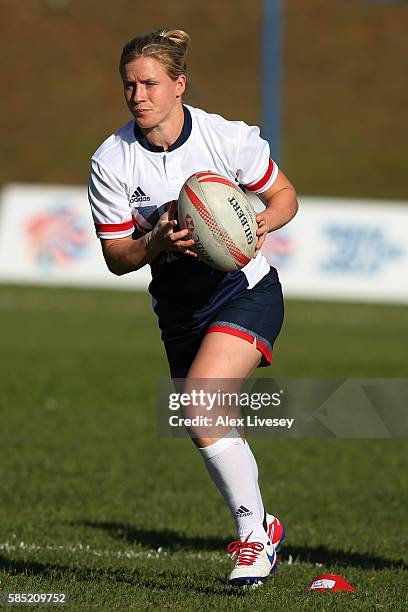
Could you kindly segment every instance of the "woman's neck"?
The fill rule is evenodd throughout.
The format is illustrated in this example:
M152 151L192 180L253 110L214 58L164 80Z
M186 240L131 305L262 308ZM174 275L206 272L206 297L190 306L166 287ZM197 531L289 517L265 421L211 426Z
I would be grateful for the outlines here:
M160 146L167 150L179 137L182 131L184 123L184 112L182 104L180 104L171 115L158 125L154 127L146 129L141 128L142 131L147 140L154 146Z

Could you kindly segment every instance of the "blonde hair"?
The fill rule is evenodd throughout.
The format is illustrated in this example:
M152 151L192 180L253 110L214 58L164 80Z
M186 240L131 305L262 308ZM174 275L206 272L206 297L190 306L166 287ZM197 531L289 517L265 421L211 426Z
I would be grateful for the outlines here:
M187 52L190 36L182 30L165 28L148 34L134 38L127 42L123 48L119 65L119 70L122 77L125 65L140 57L153 57L159 61L171 79L175 81L182 74L187 75L187 65L186 60Z

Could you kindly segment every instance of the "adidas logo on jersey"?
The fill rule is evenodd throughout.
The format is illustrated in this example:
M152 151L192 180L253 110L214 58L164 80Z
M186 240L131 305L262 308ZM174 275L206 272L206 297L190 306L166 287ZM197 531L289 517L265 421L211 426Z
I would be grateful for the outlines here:
M140 187L137 187L132 196L131 195L130 203L150 201L150 197L146 195Z
M253 512L246 508L246 507L242 505L237 509L236 514L239 517L241 517L253 515Z

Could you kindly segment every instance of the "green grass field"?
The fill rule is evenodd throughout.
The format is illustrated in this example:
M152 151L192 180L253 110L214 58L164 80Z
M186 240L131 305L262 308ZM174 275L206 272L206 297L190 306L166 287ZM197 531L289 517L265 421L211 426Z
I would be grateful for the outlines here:
M105 291L6 287L0 289L1 336L0 591L68 592L71 609L292 610L402 610L407 608L408 548L406 502L408 497L406 440L254 440L252 445L259 462L261 483L267 508L285 520L289 534L278 574L258 591L237 591L224 585L230 565L224 546L234 534L229 513L207 475L200 458L189 440L158 439L156 435L156 379L167 376L166 364L148 295ZM405 307L288 302L286 324L276 348L274 366L260 373L264 376L408 377L407 344L408 314ZM359 589L356 593L314 593L306 590L307 583L320 573L339 573Z

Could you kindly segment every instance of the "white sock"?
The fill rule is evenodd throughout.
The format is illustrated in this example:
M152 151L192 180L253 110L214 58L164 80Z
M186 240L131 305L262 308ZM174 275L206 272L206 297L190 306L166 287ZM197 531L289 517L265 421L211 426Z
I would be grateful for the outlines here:
M245 439L245 444L251 463L252 470L254 479L256 484L258 507L259 516L262 517L262 522L264 518L264 506L258 480L258 468L256 460L249 445Z
M258 502L257 484L254 478L250 457L244 442L240 437L236 437L235 429L226 436L207 447L198 449L205 463L209 473L218 489L223 496L234 518L239 540L245 540L250 534L250 541L268 542L268 538L262 524L264 517L259 515Z

